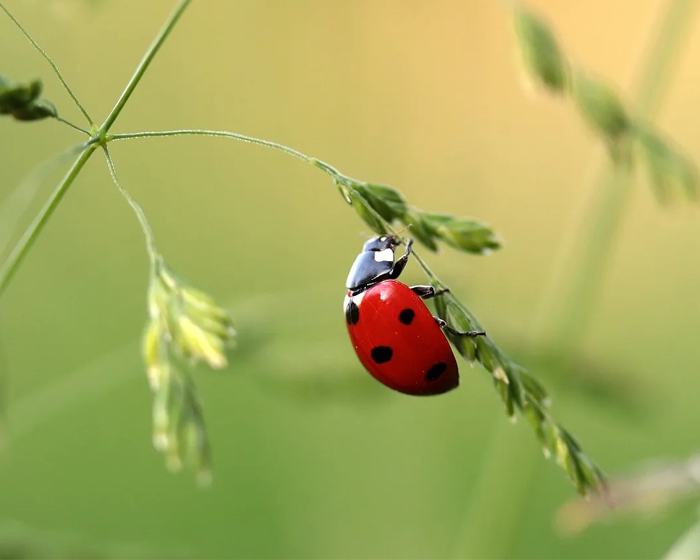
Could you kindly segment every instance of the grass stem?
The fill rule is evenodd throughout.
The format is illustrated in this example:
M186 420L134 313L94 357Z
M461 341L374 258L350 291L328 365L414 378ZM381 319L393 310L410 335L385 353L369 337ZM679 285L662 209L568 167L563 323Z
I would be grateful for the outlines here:
M312 158L292 148L282 144L233 132L212 130L188 129L180 129L182 130L160 131L153 131L130 133L112 134L107 137L107 141L116 140L128 140L132 139L183 136L194 136L217 137L227 138L262 146L278 150L293 156L307 163L312 163Z
M0 7L12 21L32 45L43 57L43 58L49 63L57 77L69 95L76 106L84 116L89 124L93 127L94 123L90 116L66 82L57 66L42 47L38 44L19 22L8 10L1 2Z
M24 233L0 269L0 297L2 295L19 268L21 264L41 232L82 169L96 148L96 143L88 145L80 155L55 189L38 214Z
M118 179L115 166L110 153L106 145L103 145L102 147L110 174L115 184L122 195L134 211L137 217L145 237L149 256L153 263L156 259L158 254L155 243L155 237L151 227L142 208L131 195L122 185Z
M145 54L115 105L100 128L100 130L104 135L109 130L121 112L156 55L164 43L178 21L192 0L180 0L173 11L165 22Z
M55 117L55 119L59 122L64 124L88 136L91 136L91 133L81 127L76 125L69 121L59 116Z

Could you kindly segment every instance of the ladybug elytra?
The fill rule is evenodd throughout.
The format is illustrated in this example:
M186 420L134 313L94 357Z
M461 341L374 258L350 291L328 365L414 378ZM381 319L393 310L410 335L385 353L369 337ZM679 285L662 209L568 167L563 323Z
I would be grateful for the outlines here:
M407 263L412 250L412 239L406 239L406 253L395 261L395 249L400 244L396 236L386 235L368 240L352 266L346 284L348 291L344 301L345 318L351 341L360 361L373 377L388 387L402 393L413 395L435 395L447 392L457 387L459 383L458 367L449 343L442 330L446 330L455 335L472 337L486 334L477 331L460 332L449 327L444 320L433 316L423 300L444 294L447 290L437 291L430 285L408 286L397 280Z

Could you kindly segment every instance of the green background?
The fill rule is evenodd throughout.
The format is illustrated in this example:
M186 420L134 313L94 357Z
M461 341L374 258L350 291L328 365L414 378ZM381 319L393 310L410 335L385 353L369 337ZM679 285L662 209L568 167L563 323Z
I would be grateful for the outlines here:
M600 558L652 558L661 556L696 518L692 502L659 517L615 519L570 537L557 530L554 515L575 492L553 461L544 461L528 425L509 423L485 371L462 362L462 388L439 398L416 399L389 392L364 373L347 339L341 308L347 270L368 232L325 175L283 154L223 139L176 138L114 143L111 149L122 183L144 207L170 267L229 306L241 337L228 371L196 373L214 451L214 485L198 490L190 474L170 475L150 443L150 395L137 348L146 317L147 259L139 224L113 185L101 157L92 157L2 299L2 357L7 389L7 440L0 456L0 532L52 545L67 540L108 555L267 558L435 558L439 557ZM589 196L591 165L601 147L569 103L523 89L507 12L497 1L274 1L194 2L140 84L112 132L193 128L226 129L288 144L361 179L394 185L418 208L478 217L496 228L506 247L489 257L467 256L448 249L436 256L424 252L432 267L477 316L498 345L543 379L553 395L553 412L607 472L623 475L656 458L685 458L698 448L700 225L697 208L683 203L661 209L641 172L607 264L602 287L576 348L597 366L609 396L587 390L551 368L529 347L557 253ZM100 2L7 0L6 4L50 54L96 121L107 114L173 4L171 0ZM653 0L538 1L530 4L551 19L569 54L627 93L666 2ZM700 154L700 36L694 23L675 66L657 124L693 156ZM82 140L76 132L55 122L28 123L0 120L0 194L6 196L37 163ZM18 79L41 78L64 118L81 120L49 68L6 17L0 17L0 73ZM21 224L26 225L61 175L48 179ZM425 281L414 263L402 278L411 284Z

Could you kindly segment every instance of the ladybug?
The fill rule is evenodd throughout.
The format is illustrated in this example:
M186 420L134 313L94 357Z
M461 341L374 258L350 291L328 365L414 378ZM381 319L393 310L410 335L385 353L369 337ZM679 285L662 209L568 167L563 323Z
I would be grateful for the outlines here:
M344 312L350 339L361 362L373 377L391 389L410 395L435 395L447 392L459 385L458 366L444 331L453 335L473 337L486 334L478 331L460 332L451 328L440 317L434 317L423 301L445 293L446 289L436 291L433 286L425 285L409 286L397 280L407 263L412 251L412 240L407 238L405 254L395 261L395 249L400 243L396 236L386 235L368 240L352 266L346 282L347 292L344 302Z

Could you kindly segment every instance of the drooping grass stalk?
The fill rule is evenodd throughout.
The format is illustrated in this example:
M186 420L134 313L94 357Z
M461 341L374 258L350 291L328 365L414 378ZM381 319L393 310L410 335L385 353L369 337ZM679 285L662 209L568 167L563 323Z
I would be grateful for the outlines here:
M82 113L92 128L94 123L90 116L66 82L57 66L51 58L46 52L33 38L18 21L1 2L0 7L13 22L38 52L42 55L52 68L57 77L69 95L76 106Z
M226 138L273 149L290 155L306 163L312 164L329 175L334 179L348 178L334 167L327 163L305 154L286 145L242 134L226 131L194 129L179 129L168 131L151 131L111 134L106 137L107 142L114 141L165 137L188 136L198 136ZM412 255L417 264L421 267L426 275L433 281L442 284L437 276L414 249ZM388 228L394 233L393 229L387 224Z
M162 131L151 131L131 133L121 133L109 135L106 139L107 141L146 138L185 136L196 136L219 137L232 139L248 143L262 146L278 150L293 156L307 163L313 163L314 159L294 149L282 144L233 132L213 130L189 129L178 129L180 130Z
M312 165L330 176L342 195L364 221L377 233L388 233L398 236L392 224L397 220L414 226L413 234L427 247L436 249L435 240L451 244L463 251L481 254L500 245L489 228L473 220L460 220L444 214L432 214L408 205L397 190L385 185L375 185L349 177L331 165L283 145L231 132L195 130L174 131L132 133L106 136L105 141L188 135L221 137L258 145L280 151ZM604 475L584 452L572 434L554 419L549 411L549 400L543 387L526 369L512 361L487 335L467 344L462 337L450 337L459 352L472 363L478 360L490 376L512 422L518 414L524 416L532 426L546 457L554 456L581 494L600 491L605 485ZM436 307L439 315L461 331L484 331L474 315L450 293L436 300ZM429 278L432 286L438 290L448 288L414 250L413 257Z
M546 326L547 337L543 337L549 345L552 341L560 350L562 368L581 334L600 287L619 226L630 201L633 176L627 171L613 170L602 149L595 162L591 183L594 195L584 214L586 219L573 223L583 225L572 232L573 243L567 244L551 273L553 281L547 282L540 299L539 323ZM506 557L510 549L517 520L521 516L530 493L526 490L538 468L535 454L525 451L519 452L518 435L511 430L495 429L489 450L483 459L482 474L475 484L479 489L476 499L471 502L464 518L464 528L456 547L455 558ZM669 82L669 78L698 4L693 0L669 0L657 35L648 48L649 58L642 64L632 97L640 118L651 118L658 109ZM512 513L513 523L502 523L500 510L491 506L492 495L511 495L508 507ZM503 477L494 465L515 465L524 476ZM483 527L499 527L498 538Z
M145 237L148 252L151 263L154 263L158 254L155 243L155 236L143 210L131 195L122 185L118 179L115 167L110 153L106 145L102 145L103 150L109 171L114 182L120 192L134 211L136 215Z

